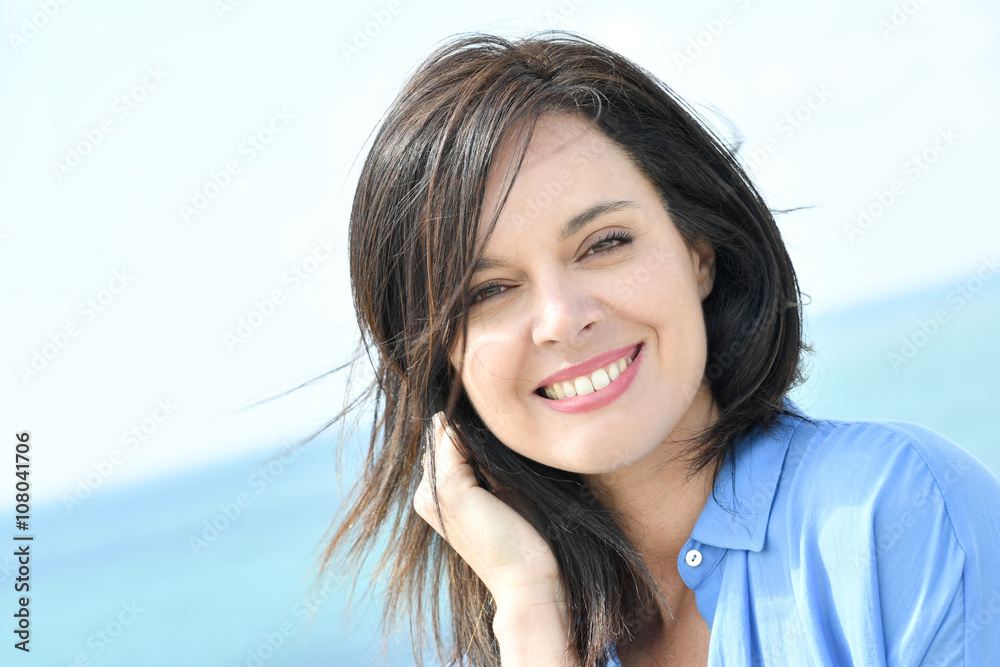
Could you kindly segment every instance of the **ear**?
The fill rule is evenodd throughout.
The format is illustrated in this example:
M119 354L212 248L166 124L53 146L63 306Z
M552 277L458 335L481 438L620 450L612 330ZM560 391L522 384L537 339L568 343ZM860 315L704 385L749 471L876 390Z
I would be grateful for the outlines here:
M699 239L691 249L692 259L700 297L702 301L711 293L714 285L716 256L714 246L705 239Z

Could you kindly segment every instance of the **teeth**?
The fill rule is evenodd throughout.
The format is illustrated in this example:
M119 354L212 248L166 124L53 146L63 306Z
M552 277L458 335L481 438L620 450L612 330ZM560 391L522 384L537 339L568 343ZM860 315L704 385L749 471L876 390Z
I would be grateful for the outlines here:
M619 377L632 362L632 358L622 358L586 376L582 376L569 381L558 382L543 388L543 392L548 398L556 400L574 396L584 396L607 387Z
M611 381L607 372L603 369L600 369L593 373L591 377L592 386L596 390L602 389L608 386Z

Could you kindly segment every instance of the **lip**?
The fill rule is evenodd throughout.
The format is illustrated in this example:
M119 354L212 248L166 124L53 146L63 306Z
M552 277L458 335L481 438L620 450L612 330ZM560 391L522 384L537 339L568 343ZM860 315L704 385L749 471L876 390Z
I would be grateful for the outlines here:
M629 387L635 378L639 367L644 357L644 345L640 345L623 348L619 356L613 356L608 359L607 364L638 346L638 351L633 361L617 379L604 389L582 396L569 397L557 400L549 399L534 393L533 398L540 401L544 401L545 406L562 413L579 413L592 411L603 407L611 403L621 396ZM606 354L598 358L606 358ZM573 374L569 377L578 377Z
M584 375L588 375L618 359L623 357L631 351L637 349L642 343L637 343L605 352L581 363L559 371L546 378L536 387L535 391L557 382L573 379Z

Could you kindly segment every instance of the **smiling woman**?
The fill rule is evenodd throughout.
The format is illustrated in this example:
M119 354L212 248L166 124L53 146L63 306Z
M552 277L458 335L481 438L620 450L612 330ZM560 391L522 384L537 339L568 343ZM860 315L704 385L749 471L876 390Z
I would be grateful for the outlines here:
M498 211L505 175L495 171L487 181L485 215L500 215L490 234L480 233L481 258L472 277L467 328L452 352L452 367L461 370L461 384L476 413L498 439L520 455L551 467L579 473L596 473L626 466L645 457L680 426L701 427L712 406L711 392L704 374L707 347L701 303L711 293L715 254L710 243L689 248L671 220L652 183L629 161L627 154L575 115L551 114L537 120L532 139L502 211ZM570 175L528 225L527 211L549 191L552 173ZM607 447L615 435L628 431L634 436L619 447ZM635 287L627 299L618 292L627 280ZM500 146L499 163L507 162L510 147ZM638 268L645 268L644 281L637 280ZM629 399L616 400L629 389Z
M927 429L905 424L810 419L785 394L800 379L801 313L796 276L771 213L731 152L657 79L617 54L581 37L559 33L512 41L481 35L459 37L433 53L406 84L384 120L363 168L351 216L351 279L359 321L376 375L370 394L377 406L364 473L331 538L322 566L343 553L345 566L358 568L387 531L390 547L379 554L389 632L399 616L410 614L417 660L429 616L442 662L467 665L742 664L989 664L1000 659L1000 640L973 625L1000 582L989 562L1000 554L1000 483L966 452ZM452 632L442 630L440 596L447 598Z

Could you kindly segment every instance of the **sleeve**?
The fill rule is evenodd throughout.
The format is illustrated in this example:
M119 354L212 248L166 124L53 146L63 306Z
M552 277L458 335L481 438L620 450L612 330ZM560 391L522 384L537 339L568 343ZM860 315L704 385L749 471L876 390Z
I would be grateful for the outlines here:
M891 667L971 665L1000 665L1000 573L995 566L1000 559L1000 481L972 456L932 430L899 422L888 428L907 442L890 460L888 481L879 491L873 514L873 544L886 664Z
M918 461L911 461L904 455L894 462L895 478L890 486L882 490L877 503L873 524L874 559L886 665L890 667L914 667L918 665L964 665L964 572L966 556L957 539L943 496L932 475Z

